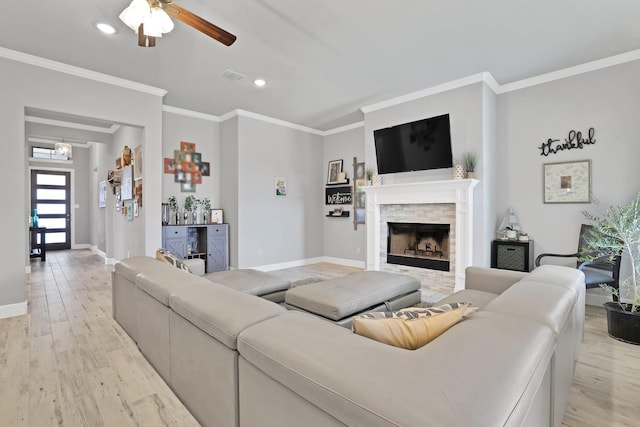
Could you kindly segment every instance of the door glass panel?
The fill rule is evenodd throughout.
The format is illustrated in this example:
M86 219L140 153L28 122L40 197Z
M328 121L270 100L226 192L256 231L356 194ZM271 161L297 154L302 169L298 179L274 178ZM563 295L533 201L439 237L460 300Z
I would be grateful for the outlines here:
M49 200L65 200L66 195L66 191L62 189L61 190L45 189L37 189L37 198L40 200L44 199Z
M37 185L53 185L62 186L66 185L66 175L58 175L40 174L40 172L37 176Z
M40 218L38 222L39 227L42 227L52 229L62 229L66 228L66 219L64 218Z
M37 203L37 212L39 215L48 214L66 214L66 208L65 204L49 204Z
M60 232L56 233L46 233L46 244L59 243L65 243L66 241L66 233L64 232Z

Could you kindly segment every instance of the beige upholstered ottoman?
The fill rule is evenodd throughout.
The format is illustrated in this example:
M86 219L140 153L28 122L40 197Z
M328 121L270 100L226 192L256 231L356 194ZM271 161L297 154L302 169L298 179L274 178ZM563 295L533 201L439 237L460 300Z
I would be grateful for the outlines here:
M286 308L306 311L317 315L346 327L351 327L353 316L368 311L392 311L418 304L421 300L420 284L415 278L405 275L375 271L366 271L308 285L296 287L288 290L285 295Z
M282 279L272 274L251 269L240 269L236 270L223 271L206 274L204 277L212 282L220 284L246 294L255 295L279 303L283 302L285 291L290 288L291 284L289 280Z

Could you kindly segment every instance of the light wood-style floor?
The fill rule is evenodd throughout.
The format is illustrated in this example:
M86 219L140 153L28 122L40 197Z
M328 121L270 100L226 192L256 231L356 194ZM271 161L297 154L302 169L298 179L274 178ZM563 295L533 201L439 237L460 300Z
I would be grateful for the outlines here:
M159 426L163 425L194 426L198 424L137 349L134 343L111 317L111 267L104 265L101 258L88 250L49 252L45 263L34 261L27 285L28 315L0 320L0 426ZM587 306L586 333L564 423L567 427L640 426L640 347L615 341L607 336L604 310ZM351 273L359 270L330 264L317 265L281 270L277 273L293 280L302 280L314 277L325 279Z

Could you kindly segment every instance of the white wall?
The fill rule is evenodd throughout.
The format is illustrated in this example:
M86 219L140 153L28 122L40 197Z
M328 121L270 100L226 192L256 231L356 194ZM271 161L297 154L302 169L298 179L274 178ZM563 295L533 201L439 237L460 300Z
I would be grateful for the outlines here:
M357 230L354 230L354 203L350 205L336 206L323 205L324 223L323 239L324 243L324 256L334 260L347 263L355 261L363 266L366 258L366 224L358 224ZM354 183L353 157L357 158L359 162L364 162L364 125L353 129L325 136L324 141L323 183L327 183L328 163L333 160L343 159L343 170L347 172L352 188ZM327 213L336 207L341 207L351 213L349 218L334 218L326 217Z
M239 130L238 117L234 116L226 120L220 124L221 157L222 161L220 167L220 179L223 184L221 187L221 202L220 206L223 210L224 218L224 222L229 224L229 262L231 267L238 268L239 250L238 244L239 238L238 226L239 222L239 160L238 136Z

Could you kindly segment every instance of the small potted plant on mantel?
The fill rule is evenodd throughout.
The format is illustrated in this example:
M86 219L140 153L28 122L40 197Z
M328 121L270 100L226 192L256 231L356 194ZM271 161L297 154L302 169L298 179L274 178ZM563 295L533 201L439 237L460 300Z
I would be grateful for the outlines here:
M619 284L619 289L604 284L600 286L615 295L618 301L605 303L609 335L619 340L633 344L640 345L640 191L629 204L622 206L612 206L600 217L585 211L583 213L593 227L593 231L585 237L586 245L585 253L594 253L591 257L609 256L611 262L621 254L627 255L631 263L631 275Z
M465 178L469 179L473 179L475 176L475 169L477 165L477 157L475 153L468 152L463 154L462 161L462 165L464 169L465 173Z

